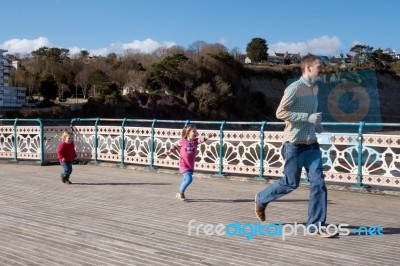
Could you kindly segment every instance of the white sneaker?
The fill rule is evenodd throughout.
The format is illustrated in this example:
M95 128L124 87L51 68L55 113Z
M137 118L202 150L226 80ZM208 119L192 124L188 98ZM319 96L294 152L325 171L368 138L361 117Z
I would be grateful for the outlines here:
M183 192L178 192L177 194L176 192L176 197L183 201L187 200L186 199L185 196Z
M335 237L335 234L331 233L325 229L320 228L316 233L316 236L323 238L330 238Z

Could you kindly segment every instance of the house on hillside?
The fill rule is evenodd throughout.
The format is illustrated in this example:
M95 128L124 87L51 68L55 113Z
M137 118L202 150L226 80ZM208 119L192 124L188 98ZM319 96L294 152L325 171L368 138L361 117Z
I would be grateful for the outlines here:
M252 61L249 57L246 56L244 60L245 64L249 64L253 62Z
M140 85L138 83L132 82L128 82L130 83L126 83L123 87L122 95L127 95L136 91L142 93L146 92L144 88Z
M298 64L301 60L300 52L298 53L290 53L288 52L284 53L274 52L274 55L269 55L268 58L268 62L274 64Z
M287 53L289 52L284 53L280 53L274 52L274 55L268 55L268 57L267 62L273 64L287 64L289 61L289 64L298 64L301 60L301 58L300 53ZM248 57L246 56L244 59L244 63L247 64L251 64L252 62L252 60Z
M400 54L396 54L395 50L388 48L386 49L381 53L386 54L388 54L392 59L396 61L399 60L400 60Z

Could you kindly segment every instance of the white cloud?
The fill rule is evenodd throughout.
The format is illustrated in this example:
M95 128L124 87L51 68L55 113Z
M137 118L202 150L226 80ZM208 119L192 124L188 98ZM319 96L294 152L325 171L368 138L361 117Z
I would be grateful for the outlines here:
M82 50L86 50L86 49L74 46L75 47L66 48L69 49L70 53L70 55L79 54Z
M287 51L290 53L300 53L301 57L309 53L320 55L335 55L341 52L341 43L338 37L334 36L333 37L325 36L321 36L321 37L305 41L306 42L293 42L289 43L285 42L280 42L268 45L269 54L273 55L275 51L276 52L283 53Z
M321 55L335 55L339 54L342 48L339 38L335 36L322 36L317 38L300 42L279 42L267 45L269 46L268 52L273 56L274 52L279 52L283 53L287 51L291 53L296 53L300 52L301 56L311 53ZM112 43L105 47L90 49L78 47L76 46L68 48L71 55L78 54L81 50L85 50L89 51L90 55L100 55L104 56L110 53L123 54L128 49L144 53L150 53L158 48L163 47L168 48L178 44L171 42L166 42L160 43L150 38L143 40L134 40L128 43ZM39 37L36 39L12 39L0 44L0 48L8 50L8 54L13 54L18 53L23 55L28 54L44 46L66 48L66 47L51 44L48 38L44 37ZM219 42L224 45L226 44L226 40L222 37ZM354 41L352 45L359 44L361 43L357 41Z
M140 40L134 40L130 43L111 43L109 46L100 48L92 49L81 48L76 46L70 48L51 44L48 38L44 37L40 37L36 39L14 39L8 40L1 44L0 43L0 48L7 50L9 54L14 54L18 53L24 55L29 54L33 51L45 46L49 47L53 47L66 48L70 50L70 54L72 55L80 53L81 50L87 50L92 55L106 55L113 52L117 54L122 54L129 49L137 51L144 53L150 53L160 47L164 47L168 48L177 44L173 42L168 42L160 43L149 38L142 41Z
M132 43L128 43L124 44L123 45L124 50L129 49L138 50L142 52L148 53L153 51L158 48L163 46L170 47L173 45L175 45L175 43L171 43L165 44L163 45L149 38L148 38L143 41L138 40L134 40Z
M150 53L157 49L157 48L164 47L168 48L173 46L177 44L173 42L168 42L160 43L151 39L152 38L148 38L142 41L140 40L134 40L130 43L113 43L108 46L108 47L96 49L89 50L90 54L93 55L103 55L103 56L113 52L117 54L122 54L127 50L132 50L144 53Z
M0 44L0 48L8 50L9 55L10 54L17 54L15 53L24 54L29 54L33 51L38 49L41 47L45 46L49 47L51 45L49 40L45 37L39 37L39 38L31 40L27 39L13 39L3 42L5 43Z
M92 49L87 51L91 54L89 55L106 55L112 52L107 48L100 48L98 49Z

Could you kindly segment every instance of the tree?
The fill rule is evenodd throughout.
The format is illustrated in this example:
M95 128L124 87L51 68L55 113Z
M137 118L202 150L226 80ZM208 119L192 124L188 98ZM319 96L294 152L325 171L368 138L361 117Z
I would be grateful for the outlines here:
M250 43L248 43L246 50L247 55L252 61L253 62L259 63L260 62L265 61L268 59L268 55L267 50L268 52L268 47L265 39L261 38L253 38Z
M111 65L115 64L116 60L117 62L118 57L116 53L112 52L113 53L109 53L106 58L106 60L105 60L107 64L111 64Z
M79 54L80 58L88 58L90 53L86 50L81 50Z
M40 82L39 92L41 93L43 97L45 102L48 102L49 100L53 100L57 97L58 91L58 87L54 78L52 74L48 73L46 73L43 77Z
M191 54L196 54L200 53L207 44L205 41L197 40L188 46L187 52Z
M207 54L214 54L223 53L227 53L228 50L227 49L223 44L217 43L213 43L215 44L209 44L203 47L202 52L202 53Z
M383 50L382 49L378 49L373 52L372 59L374 61L376 68L377 69L379 70L390 69L390 63L394 62L393 61L393 58L388 54L383 52Z
M392 64L391 68L394 73L399 77L400 77L400 61L399 61L392 63Z
M236 60L240 61L241 57L241 51L239 47L235 47L231 49L230 53Z
M77 86L80 86L82 89L83 98L86 99L87 93L90 83L90 74L88 69L86 68L84 68L80 71L79 71L75 77L75 84L76 88L75 88L77 91Z
M210 110L214 109L217 107L216 105L218 101L218 97L216 93L213 92L214 89L212 87L209 83L205 83L194 89L193 94L196 98L198 102L198 108L200 113L206 116L208 116Z
M96 87L94 88L101 92L99 93L102 95L109 87L109 85L111 85L109 77L106 73L99 69L96 69L90 76L90 83ZM93 96L96 97L96 92L94 89L93 94Z
M26 87L28 90L28 95L27 95L29 99L32 99L33 94L37 88L39 83L39 74L30 72L24 67L19 67L13 75L11 75L10 84L13 86L22 87Z
M33 98L32 96L36 91L37 93L37 87L39 83L39 75L37 74L28 73L26 82L26 86L28 89L28 95L29 99Z
M373 63L373 62L372 58L371 60L373 49L374 48L366 45L357 44L350 49L350 51L355 53L355 55L353 58L353 66L361 68L368 68L372 67Z
M175 93L175 94L184 93L183 88L184 90L184 68L181 66L189 59L183 54L177 54L170 56L166 57L165 59L158 63L153 64L150 68L146 73L146 85L150 90L154 91L162 89Z

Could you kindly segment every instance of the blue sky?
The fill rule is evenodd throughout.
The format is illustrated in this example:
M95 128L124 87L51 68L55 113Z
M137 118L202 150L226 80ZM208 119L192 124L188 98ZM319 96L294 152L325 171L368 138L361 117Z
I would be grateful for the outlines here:
M400 54L400 39L399 24L400 1L394 0L368 1L354 0L337 0L333 1L313 0L298 1L294 0L152 0L33 0L8 0L1 3L0 28L0 48L12 53L26 54L43 46L51 47L68 48L73 55L81 50L88 50L91 55L105 55L111 52L121 54L127 49L139 50L143 52L153 52L156 48L177 45L187 48L191 43L200 40L209 43L221 43L230 50L237 47L244 54L246 47L252 38L258 37L266 39L269 48L268 53L289 51L303 55L309 52L321 55L335 55L348 52L354 44L363 44L382 49L391 48Z

